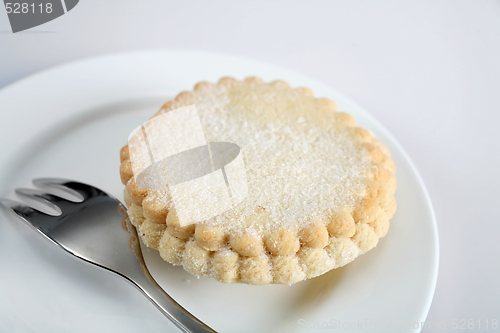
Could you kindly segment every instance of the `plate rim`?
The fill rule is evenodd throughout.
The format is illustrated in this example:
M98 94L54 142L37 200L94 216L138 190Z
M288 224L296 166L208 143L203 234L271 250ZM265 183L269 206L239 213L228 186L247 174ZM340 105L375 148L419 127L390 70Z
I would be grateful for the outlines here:
M364 108L359 105L348 97L337 90L315 79L304 75L292 69L280 65L262 61L239 55L234 55L225 53L196 50L168 49L153 49L149 50L138 50L134 51L113 53L92 57L80 59L50 67L30 75L12 83L0 89L0 106L5 97L12 98L8 95L16 95L22 92L25 87L36 81L42 81L51 76L74 70L74 68L85 66L94 66L100 62L113 61L114 59L132 57L147 57L153 55L189 55L195 57L203 57L205 56L227 58L237 61L250 62L281 69L291 73L297 77L306 79L335 92L351 104L355 106L387 136L397 148L407 162L412 172L415 176L424 198L430 216L432 229L432 245L435 249L434 253L432 269L430 276L432 283L431 291L428 295L424 312L420 316L424 322L430 309L435 292L439 268L439 237L436 217L430 196L421 176L413 161L398 140L372 115ZM15 158L23 154L19 153L9 154L10 152L0 160L0 172L3 171L2 167L9 164L8 158ZM53 123L48 125L44 125L40 132L42 133L48 130ZM66 115L69 119L81 113L73 111L70 115ZM37 134L31 136L27 142L29 143L36 139ZM65 120L58 118L56 123ZM0 175L0 182L3 182L2 175ZM6 193L9 190L4 187Z

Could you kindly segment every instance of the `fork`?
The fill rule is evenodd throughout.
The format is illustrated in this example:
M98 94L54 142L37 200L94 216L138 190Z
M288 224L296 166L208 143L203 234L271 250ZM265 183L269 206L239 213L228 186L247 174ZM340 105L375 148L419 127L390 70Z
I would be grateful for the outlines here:
M1 198L0 202L24 221L34 228L54 244L76 257L121 276L142 292L165 316L183 332L216 332L185 309L167 294L153 279L146 266L138 243L129 245L129 238L138 242L137 234L135 228L129 228L130 235L121 228L125 208L116 198L95 187L75 181L53 178L41 178L33 180L33 184L41 189L19 188L15 192L20 196L49 208L58 212L58 216L51 215L16 201ZM79 199L69 199L70 195Z

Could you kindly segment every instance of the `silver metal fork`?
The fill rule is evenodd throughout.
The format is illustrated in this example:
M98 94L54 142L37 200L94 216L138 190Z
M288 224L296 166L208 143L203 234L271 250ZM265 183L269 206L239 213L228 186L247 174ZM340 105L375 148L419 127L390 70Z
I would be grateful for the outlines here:
M134 251L129 248L129 238L134 239L131 235L123 230L121 226L123 218L124 206L115 198L95 187L85 184L69 180L50 178L34 179L33 184L47 192L37 189L17 189L16 193L21 197L37 202L61 214L57 216L50 215L18 202L7 199L0 199L0 202L56 245L78 258L114 273L125 279L138 289L173 323L183 332L216 332L199 320L180 305L158 286L148 271L138 244L130 244ZM137 239L135 228L130 228L129 232ZM76 197L77 199L68 200L69 196Z

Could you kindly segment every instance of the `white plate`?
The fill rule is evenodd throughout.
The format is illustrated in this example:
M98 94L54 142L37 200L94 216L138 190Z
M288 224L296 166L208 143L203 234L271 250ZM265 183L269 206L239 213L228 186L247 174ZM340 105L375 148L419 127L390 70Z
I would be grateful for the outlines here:
M226 74L239 78L255 74L267 80L284 79L294 86L308 86L319 96L326 96L336 101L340 110L350 112L361 125L372 130L390 149L397 167L398 188L397 192L398 210L392 221L389 233L376 248L345 267L293 286L265 286L225 285L206 278L196 279L178 267L162 264L156 252L146 251L146 258L153 275L172 296L193 313L215 329L222 332L298 332L315 331L319 328L342 329L370 329L376 331L413 332L425 320L433 295L438 271L438 245L436 224L431 204L423 183L409 158L393 137L365 111L334 90L288 69L239 57L208 53L175 51L150 51L107 56L64 65L27 78L0 91L1 141L0 187L2 196L15 198L12 193L15 187L30 186L30 179L37 177L64 177L91 183L121 198L123 188L119 179L119 149L126 143L129 132L153 114L167 99L180 90L187 90L200 80L215 81ZM74 259L40 237L28 227L4 214L0 214L0 331L11 332L88 332L93 331L104 332L176 332L175 328L138 292L118 277Z

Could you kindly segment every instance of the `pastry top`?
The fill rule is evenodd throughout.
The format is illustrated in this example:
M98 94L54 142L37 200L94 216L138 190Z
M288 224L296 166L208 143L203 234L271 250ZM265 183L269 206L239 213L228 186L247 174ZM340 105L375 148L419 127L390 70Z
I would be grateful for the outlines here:
M217 217L182 228L175 222L175 214L167 214L174 209L168 190L148 190L139 188L133 181L127 146L122 149L121 177L126 186L126 204L142 207L144 218L166 224L170 234L179 239L194 239L200 247L208 251L228 250L247 257L266 255L293 255L302 247L325 248L333 238L353 237L359 223L370 222L384 214L384 219L393 215L392 202L395 189L394 166L388 150L370 132L357 126L353 118L347 113L337 112L335 102L325 98L315 98L312 91L306 88L291 88L286 82L276 81L268 84L253 76L241 82L231 78L223 78L216 84L204 82L198 83L192 92L182 92L172 101L167 102L156 115L190 105L196 105L207 142L234 142L241 148L246 169L248 195L241 203ZM377 233L377 238L383 236L387 230Z

